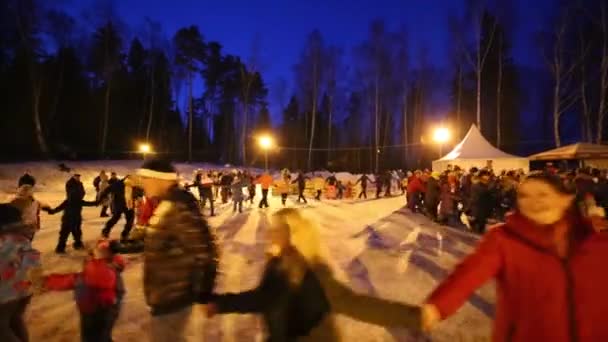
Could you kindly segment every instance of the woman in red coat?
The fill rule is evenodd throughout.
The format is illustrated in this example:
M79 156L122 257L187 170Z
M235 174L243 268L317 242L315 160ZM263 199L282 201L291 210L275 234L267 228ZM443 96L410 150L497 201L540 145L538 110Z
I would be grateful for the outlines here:
M534 175L528 177L519 187L517 197L517 211L508 217L505 224L492 230L484 236L474 253L466 258L442 284L432 293L423 309L424 325L427 330L436 322L453 314L477 288L492 278L496 279L496 310L493 341L608 341L608 297L605 292L608 287L608 272L604 272L608 256L608 233L596 233L590 223L573 206L574 197L560 180L548 175Z

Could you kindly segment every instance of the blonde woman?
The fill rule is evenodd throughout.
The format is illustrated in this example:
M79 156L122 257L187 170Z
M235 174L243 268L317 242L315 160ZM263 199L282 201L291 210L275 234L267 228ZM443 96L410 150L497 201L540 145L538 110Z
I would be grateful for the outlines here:
M216 295L208 307L208 315L212 316L218 313L262 313L267 329L267 341L340 341L339 335L333 321L332 313L340 313L365 322L385 326L410 328L418 331L420 324L420 311L417 307L358 294L335 279L320 250L320 239L317 231L311 223L300 215L296 209L288 208L279 211L274 215L269 232L271 245L268 251L268 261L261 281L257 288L241 293Z

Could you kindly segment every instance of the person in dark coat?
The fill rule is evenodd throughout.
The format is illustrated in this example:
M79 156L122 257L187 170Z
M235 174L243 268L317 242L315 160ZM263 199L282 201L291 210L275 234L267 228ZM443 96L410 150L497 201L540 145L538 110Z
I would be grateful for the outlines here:
M111 195L113 199L112 204L112 216L105 225L102 231L102 236L108 238L114 225L118 222L123 214L124 214L126 222L123 230L121 234L121 240L127 240L135 219L134 204L133 183L129 175L124 178L124 179L116 181L105 190L99 197L104 198Z
M247 184L248 196L248 200L251 206L253 205L256 194L256 183L255 181L256 177L252 174L248 172L244 175L248 185Z
M186 186L186 188L194 187L198 188L200 203L203 210L206 206L207 201L209 201L210 207L210 216L214 216L214 210L213 181L209 174L203 173L205 172L201 170L196 173L194 181L191 185Z
M218 313L260 313L263 317L267 333L266 341L309 341L336 342L342 340L334 320L334 314L342 314L360 321L387 327L419 330L421 326L421 310L415 306L359 294L337 281L319 249L320 241L316 228L302 217L295 208L281 209L274 215L272 224L269 230L271 245L267 253L268 259L259 285L254 289L239 293L215 294L207 307L207 316L213 316Z
M159 200L159 204L154 210L154 214L149 223L144 241L143 266L143 290L146 303L150 307L152 315L149 340L153 342L160 341L184 341L186 332L183 328L190 319L193 304L200 301L206 303L214 287L218 264L218 256L217 239L202 214L196 198L189 192L179 187L177 172L170 162L161 160L148 160L137 172L147 197Z
M358 194L358 199L361 199L363 196L366 200L367 198L367 185L369 180L370 182L370 178L365 174L363 174L357 181L355 184L355 185L361 183L361 191L359 195Z
M304 195L304 193L306 186L306 180L311 178L305 176L302 172L299 172L297 177L292 183L292 184L296 184L297 182L299 195L298 198L298 202L303 201L307 205L307 201Z
M379 173L375 175L376 195L376 199L380 198L385 181L384 179L384 175L380 173Z
M82 241L82 232L81 228L82 222L82 206L96 206L98 201L84 201L85 192L83 184L81 183L79 174L75 174L66 182L66 192L67 198L57 207L53 209L46 207L40 208L52 215L59 212L63 212L61 228L59 233L59 237L55 252L59 254L65 253L66 244L69 236L71 233L74 240L73 249L84 249L84 245Z
M490 217L492 213L494 200L492 194L492 192L489 186L490 178L490 172L486 170L479 171L478 181L473 180L473 184L471 188L470 203L469 211L472 217L473 217L472 228L476 233L481 234L485 232L487 221Z
M389 170L383 175L384 177L384 185L386 189L385 192L385 197L390 197L391 195L392 180L393 178L391 171Z
M424 201L426 212L432 220L437 221L438 217L437 215L439 202L440 198L440 187L439 180L440 174L437 172L433 172L427 181L426 185L426 189Z
M223 204L228 203L228 199L230 196L230 191L234 178L234 176L230 173L229 173L222 175L220 179L221 193L221 199Z

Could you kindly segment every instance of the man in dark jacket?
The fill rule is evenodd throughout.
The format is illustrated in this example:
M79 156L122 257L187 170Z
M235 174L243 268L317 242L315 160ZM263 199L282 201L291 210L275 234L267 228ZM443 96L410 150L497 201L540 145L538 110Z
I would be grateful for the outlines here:
M204 209L208 200L210 204L210 216L214 216L214 210L213 187L213 181L210 175L201 170L202 171L197 172L194 180L193 184L187 186L187 188L192 187L197 187L199 195L201 206Z
M367 189L367 185L368 181L370 181L369 177L365 174L363 174L357 181L355 184L361 183L361 191L358 197L358 199L362 199L360 198L363 197L366 199L367 199L367 195L366 193Z
M298 200L299 203L302 199L304 203L307 204L307 201L304 195L304 193L306 186L306 180L310 178L305 176L302 172L299 172L297 177L292 183L292 184L296 184L297 182L299 195Z
M424 203L427 214L432 220L437 221L437 210L439 202L440 196L440 187L439 180L440 174L437 172L433 172L427 181L426 186L426 190L425 194Z
M218 264L216 238L199 210L199 206L193 195L178 186L178 177L175 169L169 162L158 160L149 160L137 171L147 197L160 200L148 227L144 241L143 284L145 299L153 314L150 341L185 341L185 331L181 328L190 318L192 304L196 302L207 302L214 287Z
M121 216L124 214L126 222L123 230L121 234L121 239L123 242L128 239L131 230L133 226L135 216L134 207L133 184L129 176L126 176L124 179L116 181L100 194L99 198L105 198L111 194L113 199L112 204L112 217L107 222L102 231L102 236L108 238L114 225L119 221Z
M230 189L234 179L234 176L230 173L229 173L222 175L220 179L221 195L221 199L224 204L228 202L228 198L230 197Z
M377 173L375 176L376 193L376 197L377 199L380 198L383 187L385 183L384 175L380 173Z
M56 253L61 254L65 253L66 243L70 234L72 234L74 240L73 249L83 249L84 247L82 240L82 232L81 228L82 222L82 206L94 206L98 203L92 202L84 201L85 192L83 184L81 183L79 174L75 174L66 182L66 199L55 209L45 208L41 208L50 214L54 214L63 211L62 221L58 243L55 250Z
M491 215L493 208L494 201L492 196L492 192L489 186L491 173L485 169L479 172L477 183L474 180L471 188L470 209L471 216L473 217L472 228L476 233L483 234L485 231L487 220Z

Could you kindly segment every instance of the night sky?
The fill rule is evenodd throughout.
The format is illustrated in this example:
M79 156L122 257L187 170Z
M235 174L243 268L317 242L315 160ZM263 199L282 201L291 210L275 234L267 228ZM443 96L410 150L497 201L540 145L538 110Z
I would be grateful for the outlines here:
M384 18L389 29L405 26L409 32L412 58L421 48L428 49L431 64L446 69L449 62L449 47L447 25L447 17L450 12L461 12L464 1L450 0L312 0L303 1L283 0L242 0L220 1L198 0L116 0L119 14L129 27L130 33L134 34L143 24L145 16L162 23L164 33L169 39L179 27L194 24L199 26L206 39L220 41L226 52L238 55L247 61L251 54L253 42L257 40L260 47L262 73L271 92L279 77L291 82L293 65L297 60L307 34L316 27L320 30L327 44L337 45L347 52L366 38L370 21L376 18ZM533 67L542 67L539 52L534 45L534 35L542 26L555 0L513 0L517 23L513 41L513 53L516 63ZM66 0L66 7L76 13L88 7L92 0L73 1ZM268 101L273 102L274 98L270 93Z

